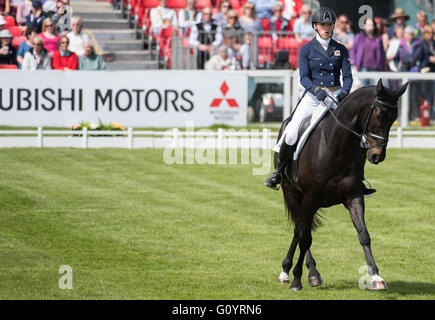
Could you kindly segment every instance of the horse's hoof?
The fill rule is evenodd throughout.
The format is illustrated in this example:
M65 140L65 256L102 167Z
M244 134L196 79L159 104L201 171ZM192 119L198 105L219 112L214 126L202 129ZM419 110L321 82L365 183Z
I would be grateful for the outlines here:
M314 287L320 286L323 282L322 278L321 278L320 274L317 276L312 276L308 278L309 286Z
M291 285L290 290L295 291L302 291L303 287L302 289L302 286L292 286Z
M282 272L281 273L278 279L277 279L279 283L289 283L290 278L289 277L288 273Z
M294 280L291 285L290 290L295 291L301 291L303 288L301 282L297 280Z
M383 290L387 290L388 288L383 278L377 275L373 275L375 276L372 276L370 288L372 290L380 291Z

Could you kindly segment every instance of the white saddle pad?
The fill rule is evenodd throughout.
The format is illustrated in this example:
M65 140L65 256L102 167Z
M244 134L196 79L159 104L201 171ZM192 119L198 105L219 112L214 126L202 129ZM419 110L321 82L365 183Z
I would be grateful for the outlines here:
M330 106L327 106L325 102L321 102L316 108L311 117L311 121L309 126L304 132L299 140L297 145L296 150L293 155L294 160L297 160L301 151L302 151L304 145L309 136L312 131L317 125L328 111L328 107L333 109L336 107L332 101L327 104ZM281 145L284 141L284 135L282 135L280 139L277 143L272 150L279 153Z
M296 160L298 159L299 155L303 148L305 143L313 129L314 129L328 111L328 106L322 101L319 105L315 110L312 115L310 124L306 130L304 131L297 144L296 150L293 155L293 159Z

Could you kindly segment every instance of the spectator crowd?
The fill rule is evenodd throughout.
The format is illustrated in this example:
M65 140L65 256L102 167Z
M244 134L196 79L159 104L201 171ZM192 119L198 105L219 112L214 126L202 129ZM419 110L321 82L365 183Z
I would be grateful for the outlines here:
M159 0L159 6L150 10L151 21L150 28L157 38L163 28L180 28L184 36L188 37L190 45L197 50L197 69L247 69L251 67L250 48L253 42L253 34L257 39L268 37L275 42L281 37L293 38L298 48L315 36L311 21L312 8L301 1L267 0L234 1L222 0L198 10L194 0L186 0L186 8L177 10L167 7L167 0ZM365 20L365 28L357 33L349 18L344 13L337 17L334 38L348 48L353 66L359 71L392 71L431 72L435 71L435 48L434 44L435 20L429 24L427 15L423 10L417 13L417 25L406 25L410 17L402 8L397 8L388 18L377 17ZM226 48L226 55L223 54L222 48ZM257 52L262 49L259 42ZM214 56L212 63L206 63ZM371 84L370 80L362 84ZM235 3L239 7L233 7ZM294 5L289 7L289 3Z
M169 0L159 0L159 5L149 11L149 32L156 40L168 27L179 30L190 46L197 50L197 68L213 70L232 69L248 69L254 66L252 62L252 46L257 45L260 49L260 42L269 44L273 53L273 43L278 43L281 38L291 39L290 43L298 48L312 39L315 34L311 24L311 7L300 0L215 0L206 2L198 0L185 0L185 8L172 9L167 6ZM44 69L105 69L104 60L94 52L92 43L86 34L82 32L82 20L78 17L73 17L69 25L65 25L63 17L66 13L64 6L69 4L69 0L0 0L0 64L14 65L25 70ZM352 64L357 71L394 71L431 72L435 71L435 47L434 43L435 19L430 25L425 11L418 12L416 25L407 25L410 16L401 8L396 8L388 19L377 17L365 20L365 28L358 33L354 33L354 27L348 17L343 14L337 17L334 38L348 48ZM20 43L12 43L12 38L21 38ZM266 57L265 61L273 62L274 57ZM368 79L364 84L372 83ZM8 23L12 17L13 24Z
M68 11L66 6L69 5L69 0L0 0L0 65L25 70L42 70L46 69L63 70L102 70L106 68L105 63L101 56L95 54L94 47L86 33L82 32L83 23L81 17L67 17Z

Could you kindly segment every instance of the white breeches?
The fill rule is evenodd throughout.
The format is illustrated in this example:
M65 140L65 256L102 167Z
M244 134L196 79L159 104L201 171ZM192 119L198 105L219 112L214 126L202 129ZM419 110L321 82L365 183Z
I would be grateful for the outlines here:
M312 94L308 91L300 102L296 110L293 115L292 120L288 124L282 136L278 143L273 149L274 151L279 152L282 143L284 139L288 145L294 145L297 141L299 129L302 122L306 117L312 116L312 123L317 118L317 114L321 114L324 109L319 107L325 105ZM336 99L338 95L343 89L339 89L333 92L326 89L327 93ZM336 107L333 101L327 97L324 101L327 106L334 108Z

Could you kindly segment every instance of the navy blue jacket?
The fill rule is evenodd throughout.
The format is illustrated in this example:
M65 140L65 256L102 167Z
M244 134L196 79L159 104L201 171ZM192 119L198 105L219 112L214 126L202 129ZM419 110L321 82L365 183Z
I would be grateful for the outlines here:
M352 86L353 79L352 81L351 65L348 50L341 44L332 39L330 41L326 52L314 36L313 40L312 40L301 47L299 55L299 64L300 82L303 87L312 93L316 87L328 87L341 86L340 79L341 71L343 75L343 91L349 93Z

